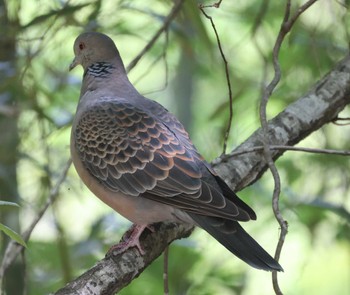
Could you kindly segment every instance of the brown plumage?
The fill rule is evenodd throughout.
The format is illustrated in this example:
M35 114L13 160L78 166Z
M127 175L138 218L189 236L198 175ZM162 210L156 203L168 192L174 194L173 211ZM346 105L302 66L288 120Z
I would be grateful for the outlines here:
M246 221L257 218L254 211L239 199L196 150L183 126L175 117L159 104L140 95L127 78L124 66L113 41L105 35L98 33L84 33L77 38L74 45L75 58L70 68L80 64L85 68L80 98L72 129L71 144L72 159L78 173L84 182L96 196L134 223L142 226L161 221L184 222L200 226L215 238L234 254L254 267L267 270L282 270L281 266L247 234L237 221Z

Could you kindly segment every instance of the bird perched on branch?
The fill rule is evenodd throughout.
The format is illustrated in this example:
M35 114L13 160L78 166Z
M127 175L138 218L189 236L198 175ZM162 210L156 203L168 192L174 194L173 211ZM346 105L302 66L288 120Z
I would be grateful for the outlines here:
M75 57L70 66L70 70L79 65L83 66L84 72L79 102L73 123L71 137L71 154L76 170L83 181L94 194L113 209L135 224L131 236L122 247L136 246L143 255L143 250L139 243L139 237L143 230L152 223L164 221L193 224L205 230L235 255L255 268L271 271L281 271L282 267L240 226L239 221L256 220L256 215L252 209L240 199L236 195L201 156L191 141L185 129L175 116L158 103L142 96L129 81L120 55L112 39L101 33L89 32L81 34L75 41L74 46Z

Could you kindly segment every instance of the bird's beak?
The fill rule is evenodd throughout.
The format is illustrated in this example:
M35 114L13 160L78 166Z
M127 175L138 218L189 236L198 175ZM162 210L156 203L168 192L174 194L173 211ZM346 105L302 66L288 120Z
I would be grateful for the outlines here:
M69 66L69 71L70 71L76 67L79 63L76 57L75 57L72 62Z

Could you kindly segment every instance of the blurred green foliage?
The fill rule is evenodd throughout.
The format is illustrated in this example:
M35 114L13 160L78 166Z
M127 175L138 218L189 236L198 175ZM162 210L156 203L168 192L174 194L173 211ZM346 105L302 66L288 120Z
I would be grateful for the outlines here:
M0 224L0 231L1 231L10 238L20 244L26 247L26 244L20 235L16 232L7 226L1 223ZM17 208L20 206L16 203L4 201L0 201L0 211Z
M10 212L18 215L22 229L26 228L46 200L69 155L70 124L76 108L82 73L80 69L68 74L68 67L73 57L72 47L75 38L81 31L96 30L109 34L115 41L126 65L140 52L160 26L173 5L172 1L108 0L86 1L26 1L13 0L4 2L7 21L2 28L3 36L15 36L15 78L20 87L14 87L9 79L1 80L1 91L11 93L17 121L19 141L16 166L21 208ZM286 273L280 274L281 288L287 294L347 294L350 288L349 219L350 197L349 157L286 152L277 162L282 181L281 209L289 224L289 233L280 259ZM186 125L195 144L206 159L211 160L220 155L229 114L228 92L223 63L210 22L200 13L196 1L187 0L175 21L130 73L130 79L143 94L161 103L177 114ZM55 291L93 265L96 260L102 258L109 247L117 241L130 224L99 202L82 184L72 168L63 186L59 198L36 227L25 251L26 276L19 279L27 281L27 294L38 295ZM284 14L285 1L223 0L219 9L208 8L206 12L213 17L229 65L233 90L233 121L228 146L230 151L251 134L259 125L258 108L262 84L272 78L271 52ZM280 52L282 79L269 102L268 113L271 117L302 95L340 59L348 53L349 39L349 1L319 1L302 15L285 41ZM273 294L270 274L252 269L234 257L201 230L197 230L190 239L175 242L170 248L169 274L170 294ZM267 173L259 182L241 192L240 196L256 210L259 221L244 226L270 253L274 252L278 236L278 225L274 220L270 203L273 187L271 176ZM329 124L302 141L301 146L350 150L350 127ZM158 258L142 275L123 290L121 294L162 294L162 258ZM303 1L292 1L294 12ZM350 117L350 109L342 111L342 117ZM7 103L0 99L1 111ZM2 239L2 252L7 243Z

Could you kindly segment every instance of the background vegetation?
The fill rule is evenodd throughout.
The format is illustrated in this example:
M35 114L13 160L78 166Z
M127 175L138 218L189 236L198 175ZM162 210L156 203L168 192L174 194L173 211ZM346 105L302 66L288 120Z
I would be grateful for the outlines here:
M69 139L71 122L78 101L82 69L68 73L68 67L73 57L72 47L75 38L83 31L96 30L106 33L115 40L126 65L140 52L161 26L173 5L173 1L130 1L84 0L68 1L0 0L0 200L19 204L19 208L0 203L1 224L19 233L25 230L44 205L63 171L69 156ZM276 162L282 181L280 208L290 227L280 261L286 272L280 275L280 287L287 294L348 294L350 287L349 215L350 198L349 157L288 152ZM212 160L222 153L223 140L229 117L229 101L224 65L211 24L199 10L196 1L187 0L170 26L130 72L130 79L143 94L163 104L184 122L195 144L207 160ZM94 264L129 226L128 222L110 210L89 192L79 180L74 168L70 168L55 202L36 226L27 244L27 248L6 273L2 287L5 294L47 294L56 290ZM224 0L218 9L208 7L206 11L213 17L229 67L233 92L233 118L227 151L231 150L249 136L260 124L258 109L263 82L272 78L271 52L285 11L285 1ZM350 35L349 1L319 0L301 16L284 42L280 54L282 79L269 101L267 112L269 117L274 116L304 93L342 58L348 54ZM270 274L252 269L237 259L203 231L198 230L188 239L175 242L170 248L170 294L273 294ZM273 216L271 205L273 182L270 174L265 174L260 181L242 191L239 195L258 213L258 221L244 226L270 253L274 252L278 238L278 225ZM329 124L311 135L300 144L305 147L350 150L350 127ZM161 294L163 289L161 257L120 294ZM2 234L0 244L2 259L9 238ZM292 1L293 12L304 1ZM350 117L350 108L342 112L342 117Z

